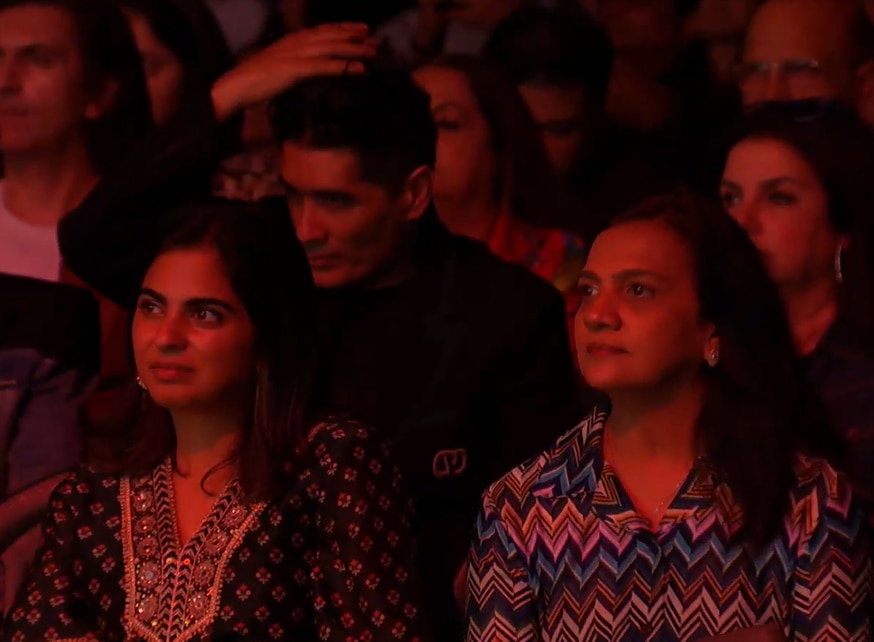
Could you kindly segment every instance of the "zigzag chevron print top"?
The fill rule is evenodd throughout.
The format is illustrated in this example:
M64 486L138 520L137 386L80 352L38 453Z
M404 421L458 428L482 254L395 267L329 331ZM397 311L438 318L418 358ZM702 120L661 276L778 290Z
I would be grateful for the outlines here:
M790 641L870 641L871 565L865 512L852 496L846 481L822 460L797 457L797 478L783 532L757 553L736 536L742 516L726 485L718 483L712 470L703 464L692 470L654 533L638 515L615 474L603 460L602 439L606 415L598 411L537 458L513 470L487 490L474 537L469 570L468 642L694 641L767 623L777 623Z

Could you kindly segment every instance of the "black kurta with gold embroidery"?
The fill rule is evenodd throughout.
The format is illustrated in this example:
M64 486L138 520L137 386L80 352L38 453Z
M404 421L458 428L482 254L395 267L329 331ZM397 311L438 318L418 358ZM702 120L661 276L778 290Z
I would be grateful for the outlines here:
M29 583L22 589L5 625L3 641L66 640L176 642L233 639L302 642L325 640L332 642L418 640L422 624L414 578L410 577L412 550L408 503L401 491L397 469L388 462L387 450L365 429L354 424L330 424L316 429L298 469L297 483L283 499L267 503L243 503L239 485L233 481L217 499L206 520L187 544L181 546L176 525L170 461L143 477L134 479L105 476L82 468L56 489L44 528L45 540Z

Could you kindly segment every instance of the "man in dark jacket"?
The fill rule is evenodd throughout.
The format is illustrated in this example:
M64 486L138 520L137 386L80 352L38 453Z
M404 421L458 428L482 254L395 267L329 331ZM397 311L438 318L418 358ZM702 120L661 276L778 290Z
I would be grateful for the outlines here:
M567 334L563 299L556 290L522 268L502 262L479 243L451 235L438 220L431 204L431 186L437 136L427 97L406 74L384 72L352 76L316 77L300 82L275 102L276 128L283 144L282 175L288 191L287 204L321 290L321 352L320 401L331 410L348 412L396 441L396 453L416 498L421 567L435 623L435 641L461 640L462 617L453 597L453 580L464 563L481 494L488 484L580 420L579 391ZM108 179L61 225L60 240L65 259L75 273L114 300L129 305L163 232L174 225L158 215L186 184L179 172L195 154L191 149L210 142L207 119L175 143L139 156L135 173Z

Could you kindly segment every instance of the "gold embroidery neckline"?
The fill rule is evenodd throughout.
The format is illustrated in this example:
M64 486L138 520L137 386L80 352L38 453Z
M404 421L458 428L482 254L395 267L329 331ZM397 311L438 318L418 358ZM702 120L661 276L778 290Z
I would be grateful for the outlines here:
M264 503L245 505L238 481L231 481L217 498L205 520L183 547L179 536L173 487L173 468L169 459L149 474L137 479L124 478L121 485L122 525L127 600L125 626L129 634L153 642L185 642L205 632L217 616L222 582L230 559L264 508Z

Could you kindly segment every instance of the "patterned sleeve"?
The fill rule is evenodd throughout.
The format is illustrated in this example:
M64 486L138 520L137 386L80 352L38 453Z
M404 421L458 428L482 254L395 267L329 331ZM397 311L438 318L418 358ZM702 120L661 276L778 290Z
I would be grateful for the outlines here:
M317 548L312 575L316 620L320 640L339 642L358 640L373 642L423 641L424 617L420 610L420 589L414 573L414 539L411 525L412 503L402 491L398 468L391 463L387 446L374 439L371 431L354 424L321 426L311 438L316 458L307 492L317 503L315 518Z
M533 642L540 639L533 593L527 571L516 547L509 537L499 512L491 496L487 493L476 525L470 557L468 573L467 623L467 642Z
M34 567L27 582L19 592L3 626L2 642L27 642L50 639L65 642L98 642L97 627L90 615L86 591L79 575L82 567L77 558L79 533L88 528L84 523L91 515L85 508L89 489L79 472L72 474L57 487L51 496L49 510L42 527L43 542L36 555Z
M829 469L826 473L826 483L821 485L809 505L812 524L811 529L801 544L800 556L794 572L793 611L790 639L794 642L841 640L848 642L863 642L871 639L871 577L870 536L866 511L853 497L849 486L844 479Z

